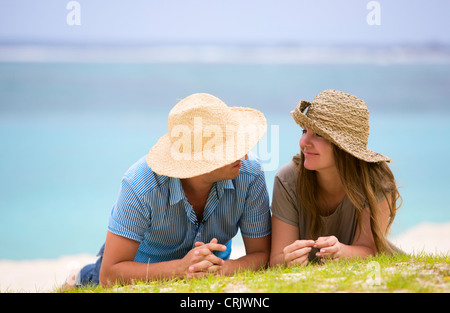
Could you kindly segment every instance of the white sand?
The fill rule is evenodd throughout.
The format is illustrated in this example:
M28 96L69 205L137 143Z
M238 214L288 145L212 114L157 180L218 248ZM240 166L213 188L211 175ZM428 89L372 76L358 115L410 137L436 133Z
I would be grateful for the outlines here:
M79 255L65 256L55 259L29 260L19 261L0 260L0 292L49 292L62 285L70 274L76 272L84 265L95 262L97 258L93 255L81 254Z
M439 224L433 223L422 223L417 226L391 239L391 241L404 251L407 253L412 253L417 254L421 252L440 254L450 254L450 223L443 223Z
M83 254L83 255L64 256L57 259L43 260L18 261L0 260L0 292L50 292L63 284L68 276L73 273L86 264L95 262L96 256ZM445 254L450 254L450 223L439 224L423 223L413 228L398 236L390 240L407 253L417 253L421 252ZM238 247L233 249L231 257L236 258L242 256L245 252L244 247Z

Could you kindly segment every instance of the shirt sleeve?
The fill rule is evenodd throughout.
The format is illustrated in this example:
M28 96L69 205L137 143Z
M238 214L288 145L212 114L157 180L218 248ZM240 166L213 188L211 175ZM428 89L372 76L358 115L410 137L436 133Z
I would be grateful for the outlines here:
M117 200L112 209L109 219L108 230L114 234L140 242L143 240L144 235L150 224L150 216L148 211L142 203L142 202L136 194L131 184L126 176L122 180L121 186Z
M283 177L282 173L277 173L274 180L274 186L272 198L272 204L271 208L273 216L291 225L299 227L299 213L297 209L297 202L293 191L289 183Z
M270 213L268 192L265 180L264 172L261 170L251 184L248 189L243 214L240 220L239 224L242 235L249 238L258 238L268 236L271 232L271 217Z

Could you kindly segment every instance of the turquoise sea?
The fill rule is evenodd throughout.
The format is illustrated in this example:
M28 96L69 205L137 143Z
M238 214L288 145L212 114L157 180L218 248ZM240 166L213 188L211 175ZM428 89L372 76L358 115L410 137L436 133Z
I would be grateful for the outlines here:
M260 153L265 164L268 189L271 196L275 171L297 153L300 130L289 114L300 99L311 100L322 90L330 88L348 92L366 100L371 113L371 131L369 147L392 158L391 167L400 185L403 204L392 227L392 234L396 235L424 221L437 222L450 222L450 166L450 64L254 64L186 63L174 64L85 62L81 63L5 62L0 64L0 259L18 260L57 257L63 255L83 253L95 254L105 238L108 215L117 195L122 174L156 142L158 138L167 132L167 117L169 110L181 99L195 92L208 92L220 98L230 106L249 106L259 109L266 115L269 126L265 147L258 146L254 152Z

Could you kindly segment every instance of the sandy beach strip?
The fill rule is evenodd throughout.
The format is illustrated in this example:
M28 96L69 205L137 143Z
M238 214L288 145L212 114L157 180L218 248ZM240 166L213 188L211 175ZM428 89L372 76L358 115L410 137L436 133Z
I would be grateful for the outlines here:
M430 223L426 222L418 225L397 236L390 239L395 245L407 253L413 254L417 254L421 252L439 254L446 254L450 255L450 222L444 223Z
M34 260L15 261L5 260L0 260L0 292L32 292L30 293L52 292L64 283L67 277L78 270L84 265L95 262L97 257L93 255L81 254L82 255L64 256L56 259ZM450 222L441 224L431 223L422 223L398 236L389 239L404 251L408 253L418 253L422 252L440 254L450 254ZM237 258L243 255L245 251L243 247L235 247L230 258Z

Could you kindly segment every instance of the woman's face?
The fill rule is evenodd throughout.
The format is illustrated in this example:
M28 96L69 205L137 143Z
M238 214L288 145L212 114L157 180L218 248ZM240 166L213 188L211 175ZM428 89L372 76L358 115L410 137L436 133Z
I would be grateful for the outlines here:
M300 148L303 153L305 157L304 165L306 169L320 171L332 168L335 168L334 158L332 144L327 140L322 137L311 130L307 128L305 128L302 135L300 139Z

